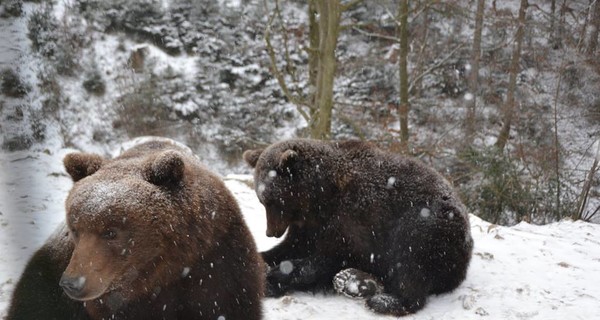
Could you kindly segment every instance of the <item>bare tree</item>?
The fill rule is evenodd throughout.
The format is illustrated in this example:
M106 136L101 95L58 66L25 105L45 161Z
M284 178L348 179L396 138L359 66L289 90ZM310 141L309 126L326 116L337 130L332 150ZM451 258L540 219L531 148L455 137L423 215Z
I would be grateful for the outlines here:
M398 30L399 36L399 47L400 47L398 60L399 68L399 96L400 100L398 108L398 112L400 125L400 151L405 154L408 154L409 150L408 114L410 109L408 95L409 89L408 72L407 68L408 52L408 0L401 0L398 9L398 18L399 26Z
M317 85L316 82L318 70L318 50L320 34L319 30L317 6L317 0L308 0L308 13L309 43L307 52L309 57L308 62L308 69L309 77L308 82L309 94L316 92ZM313 107L310 112L311 119L315 112ZM311 96L311 104L314 104L314 96Z
M517 77L519 70L519 65L520 61L522 44L524 36L525 21L528 4L528 0L521 0L520 5L517 23L518 23L513 51L509 71L509 80L507 92L507 97L503 107L503 125L501 129L495 145L499 150L503 150L507 143L510 135L510 131L514 114L515 104L515 97Z
M597 50L598 44L598 40L600 33L600 0L595 0L593 12L592 17L592 26L588 43L587 50L587 55L593 56Z
M269 24L265 34L265 39L271 63L271 68L274 75L287 98L296 105L297 109L308 123L310 137L317 139L329 139L331 135L331 125L333 105L333 88L337 64L335 53L339 34L341 27L341 14L363 0L354 0L344 3L339 0L324 1L316 0L308 0L309 45L308 50L309 57L308 68L309 78L308 82L309 92L305 95L295 95L289 90L284 76L277 66L275 51L271 43L270 30L276 16L283 24L283 20L280 16L279 1L275 0L275 12L269 20ZM287 64L291 64L286 54ZM286 37L284 33L284 42Z
M556 26L556 1L558 0L551 0L550 22L549 35L549 43L550 43L552 47L558 48L560 45L560 40L557 39Z
M335 54L340 27L340 23L342 8L340 1L316 1L316 7L319 18L319 40L316 85L315 102L314 104L316 113L313 116L314 125L311 129L311 137L318 139L329 139L331 130L331 119L333 104L333 87L337 62Z
M469 147L472 143L474 139L476 127L476 102L478 94L479 68L481 52L481 46L483 23L485 4L485 0L478 0L477 10L475 16L475 27L473 41L473 46L471 54L471 67L469 77L469 91L473 98L469 102L466 115L465 124L465 133L464 148Z
M598 212L597 209L594 213L586 215L584 213L586 206L588 202L589 195L594 177L598 169L598 164L600 160L600 139L596 143L596 152L594 160L592 165L585 180L581 193L578 200L577 211L574 213L573 218L574 220L583 219L588 221Z
M409 84L409 93L414 95L412 97L420 98L422 94L422 77L416 77L424 72L425 66L428 59L428 49L429 47L428 40L430 24L430 8L433 4L433 2L426 2L423 6L419 14L421 17L421 21L415 29L414 39L419 41L417 60L414 69L410 76L413 80L413 84ZM413 23L416 21L413 17Z

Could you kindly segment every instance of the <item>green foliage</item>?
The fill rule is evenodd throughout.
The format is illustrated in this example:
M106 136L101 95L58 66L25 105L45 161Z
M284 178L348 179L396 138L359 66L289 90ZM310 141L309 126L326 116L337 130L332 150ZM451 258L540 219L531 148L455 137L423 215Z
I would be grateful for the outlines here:
M546 223L558 220L569 215L569 208L573 208L573 202L567 194L557 196L559 182L550 172L544 176L531 176L526 169L526 165L519 159L512 158L505 153L499 151L495 148L488 148L480 150L469 149L459 156L465 167L467 179L461 183L460 191L468 208L483 219L497 224L510 225L523 221L535 223Z

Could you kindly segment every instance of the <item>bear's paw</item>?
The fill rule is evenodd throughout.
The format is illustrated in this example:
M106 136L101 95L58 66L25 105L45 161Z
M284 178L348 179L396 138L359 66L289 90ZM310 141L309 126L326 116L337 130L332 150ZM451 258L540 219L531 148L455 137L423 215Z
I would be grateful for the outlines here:
M361 298L370 297L383 292L383 285L372 275L362 271L352 268L348 268L339 272L334 276L333 283L335 291L337 292L353 298Z

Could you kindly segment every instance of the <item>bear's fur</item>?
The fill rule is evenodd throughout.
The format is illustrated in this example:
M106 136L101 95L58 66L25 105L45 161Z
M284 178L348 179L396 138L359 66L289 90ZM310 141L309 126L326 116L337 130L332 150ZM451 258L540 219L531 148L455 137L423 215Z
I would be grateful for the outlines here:
M48 239L44 245L30 258L21 277L16 286L12 296L12 300L8 310L7 320L26 320L37 319L58 320L71 319L84 320L89 319L82 303L71 299L65 294L59 283L62 274L69 262L74 246L67 228L63 222Z
M367 299L368 306L377 312L401 315L412 313L424 307L427 295L452 291L464 280L471 257L473 244L466 209L448 182L436 171L416 160L384 152L369 144L358 141L330 142L297 139L276 143L265 149L249 150L244 153L244 158L254 169L255 188L259 199L267 211L267 236L281 237L287 229L286 239L272 249L262 253L265 260L271 267L267 276L267 295L277 296L289 291L331 288L334 275L344 268L355 268L374 275L384 286L386 292L375 294Z
M64 319L212 319L260 319L262 315L261 304L264 288L264 264L233 196L218 177L204 168L194 156L171 142L151 141L132 148L113 160L106 160L96 155L81 153L66 155L64 166L75 182L66 200L66 233L59 237L51 237L48 243L35 254L16 287L8 320L23 319L29 310L24 310L23 305L35 306L48 314L60 308ZM56 295L51 298L35 294L36 284L29 280L41 269L55 285L48 289L49 283L43 284L42 292ZM63 289L73 300L84 301L74 305L55 292L60 283ZM85 313L80 318L77 305L85 307ZM60 301L60 306L49 305L49 301ZM56 255L49 248L57 248L60 254Z

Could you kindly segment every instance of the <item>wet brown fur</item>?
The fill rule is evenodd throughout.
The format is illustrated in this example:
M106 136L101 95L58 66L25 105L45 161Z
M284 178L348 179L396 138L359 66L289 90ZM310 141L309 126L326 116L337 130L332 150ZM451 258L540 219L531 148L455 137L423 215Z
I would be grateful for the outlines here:
M115 159L107 160L91 154L70 154L64 160L65 167L75 182L66 202L67 217L66 222L74 243L72 255L63 275L66 279L86 279L83 289L70 297L85 302L85 310L91 319L206 319L215 319L220 316L230 319L260 319L264 282L263 261L256 252L256 247L235 200L220 178L203 167L194 156L172 143L161 141L152 141L134 147Z
M274 248L262 253L266 262L272 266L267 277L267 295L278 296L290 291L311 291L331 287L333 276L344 268L355 268L372 274L385 285L385 292L367 299L368 306L377 312L398 315L403 315L415 312L424 306L428 295L446 292L454 289L464 280L471 257L473 243L466 209L448 182L436 171L417 160L384 152L367 143L356 141L332 142L299 139L279 142L264 149L245 151L244 158L255 170L254 176L257 195L265 207L267 218L267 235L279 237L288 229L284 240ZM289 261L294 269L288 273L282 272L279 263Z

